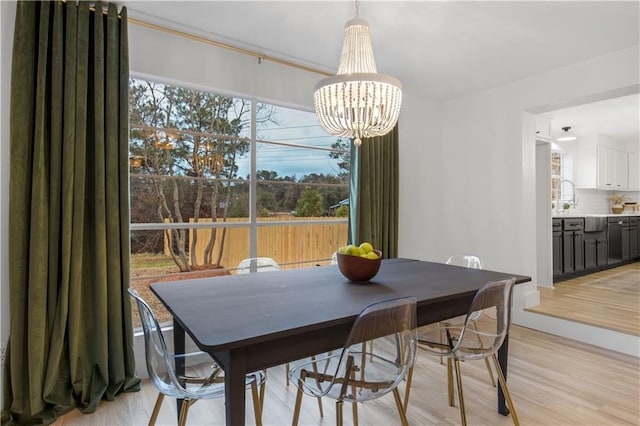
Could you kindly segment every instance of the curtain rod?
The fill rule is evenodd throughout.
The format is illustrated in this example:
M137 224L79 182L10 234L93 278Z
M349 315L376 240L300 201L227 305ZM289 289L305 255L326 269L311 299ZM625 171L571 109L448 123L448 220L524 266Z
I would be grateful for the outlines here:
M332 76L333 74L318 69L268 55L260 53L221 42L209 39L182 31L177 30L141 20L136 18L128 17L127 19L128 23L152 29L206 44L225 49L256 58L259 62L264 60L309 72L315 73L325 76ZM90 10L95 12L95 7L90 5ZM63 3L68 3L70 0L59 0ZM107 10L102 10L103 15L107 14ZM121 19L120 13L117 19ZM74 2L77 7L78 2Z
M159 25L140 20L136 18L128 17L128 22L132 24L152 29L206 44L225 49L238 53L254 57L258 59L258 61L265 60L298 69L326 76L332 76L333 74L318 69L275 57L235 46L185 32L169 28Z

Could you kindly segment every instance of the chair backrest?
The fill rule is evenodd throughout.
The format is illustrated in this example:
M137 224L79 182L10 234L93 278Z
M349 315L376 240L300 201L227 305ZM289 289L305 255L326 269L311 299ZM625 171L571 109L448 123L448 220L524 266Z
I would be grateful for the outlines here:
M472 255L461 254L457 254L452 256L447 259L446 264L460 266L470 268L479 269L483 269L483 262L478 256Z
M363 382L377 382L376 386L372 387L364 385L348 385L349 396L343 396L345 401L364 401L377 398L393 390L405 377L410 367L414 364L417 348L416 297L405 297L378 302L370 305L360 313L353 326L342 352L334 380L344 374L348 368L349 358L357 357L359 368L356 378ZM375 341L370 347L370 353L366 349L368 341ZM364 359L371 359L367 363Z
M160 392L166 395L181 397L184 395L183 389L179 383L173 365L173 360L167 349L166 343L159 324L155 315L150 307L147 303L139 294L136 290L129 288L129 294L133 297L136 302L140 316L145 339L145 354L148 374Z
M259 257L255 258L251 258L243 259L239 264L237 268L237 273L239 274L255 272L264 272L269 271L280 270L278 263L274 259L267 257Z
M483 262L478 256L465 254L458 254L450 256L447 260L445 264L459 266L474 269L483 269ZM483 313L482 311L478 311L473 314L471 318L473 320L478 320Z
M484 358L498 350L502 344L511 324L511 308L515 278L493 281L485 284L479 289L474 297L457 341L453 343L452 352L459 352L459 358L464 359ZM484 315L482 321L475 321L473 317L480 311L493 311L491 315Z

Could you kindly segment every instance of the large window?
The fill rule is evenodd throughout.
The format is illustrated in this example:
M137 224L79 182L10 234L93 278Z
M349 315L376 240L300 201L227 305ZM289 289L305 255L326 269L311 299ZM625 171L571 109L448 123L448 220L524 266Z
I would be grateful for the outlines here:
M241 260L250 257L271 257L283 268L305 267L328 263L332 253L347 240L349 162L349 142L328 135L320 128L314 113L249 99L222 95L133 78L130 82L130 164L132 285L151 300L149 284L156 281L232 274ZM165 312L160 314L162 320L170 318Z

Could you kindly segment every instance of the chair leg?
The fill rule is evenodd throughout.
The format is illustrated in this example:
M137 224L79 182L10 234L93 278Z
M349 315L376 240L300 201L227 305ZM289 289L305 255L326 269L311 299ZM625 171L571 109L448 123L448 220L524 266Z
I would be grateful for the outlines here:
M513 422L515 426L519 426L519 420L509 391L506 382L506 380L502 371L497 357L494 352L492 357L496 370L498 374L498 379L503 390L504 396L511 414Z
M440 321L437 326L438 326L439 338L440 339L439 343L444 344L445 342L445 328L444 328L442 323ZM440 359L440 364L444 364L443 361L443 357L441 354Z
M484 361L492 383L493 387L497 387L496 382L488 358L485 358ZM476 336L481 348L485 348L482 340L479 334L477 333L476 332ZM477 326L475 321L470 324L471 325L474 331L478 332Z
M458 392L460 413L462 425L466 426L466 416L464 404L463 392L461 372L460 365L460 361L455 358L454 363L455 371L456 375Z
M336 422L337 426L343 426L343 412L342 408L343 406L343 402L339 400L337 401L336 402Z
M260 387L259 404L260 402L260 416L262 416L262 412L264 407L264 400L265 396L266 388L267 369L263 369L262 371L264 375L264 380Z
M180 415L178 421L178 426L185 426L188 414L189 409L193 402L194 401L190 400L184 399L183 402L181 406Z
M317 398L320 415L322 417L324 416L323 411L322 399L323 398L319 397ZM318 373L317 365L315 361L316 361L315 355L311 357L312 362L312 366L314 373ZM316 382L317 384L318 382L316 378ZM287 365L287 370L288 368L288 363ZM287 376L288 378L288 373Z
M495 387L497 386L490 363L487 357L486 359L485 357L484 361L491 380L492 386Z
M404 407L405 413L408 408L409 397L411 388L413 371L413 366L409 368L406 379L405 393L404 400Z
M254 413L256 424L256 426L262 426L262 404L260 398L262 395L265 383L262 383L260 392L261 394L259 398L258 391L256 381L251 382L251 391L253 402Z
M454 405L455 407L454 387L453 380L453 369L452 362L451 358L447 358L447 370L448 388L448 392L449 406L453 407Z
M395 399L402 425L404 426L408 426L408 421L406 415L406 406L403 406L397 387L393 389L394 399L395 397Z
M159 392L151 417L148 424L150 426L154 426L156 422L159 412L165 396L163 393Z
M290 383L289 375L290 367L290 363L287 362L285 366L286 372L285 377L286 375L286 385L288 386Z
M354 366L351 370L350 379L352 382L352 391L355 396L357 391L357 387L355 384L357 367ZM358 417L357 402L354 401L352 404L353 426L358 426ZM364 366L360 371L361 373L361 380L365 380L365 376ZM363 362L365 358L363 351ZM365 344L363 342L363 350Z
M292 422L292 426L297 426L299 419L299 417L301 406L303 394L302 388L298 387L295 406L294 410L294 414Z

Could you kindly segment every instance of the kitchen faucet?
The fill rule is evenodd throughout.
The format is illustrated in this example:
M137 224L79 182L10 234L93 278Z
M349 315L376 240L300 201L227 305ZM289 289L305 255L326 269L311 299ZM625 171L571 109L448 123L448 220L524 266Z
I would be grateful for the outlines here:
M562 200L560 200L560 196L563 182L569 183L572 187L572 193L571 206L575 208L577 205L575 190L575 184L571 180L567 179L561 179L556 188L556 203L557 207L556 208L559 213L564 210L561 205Z

